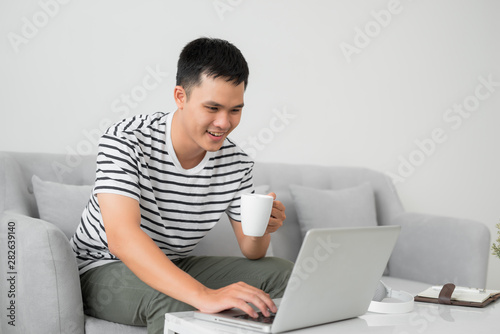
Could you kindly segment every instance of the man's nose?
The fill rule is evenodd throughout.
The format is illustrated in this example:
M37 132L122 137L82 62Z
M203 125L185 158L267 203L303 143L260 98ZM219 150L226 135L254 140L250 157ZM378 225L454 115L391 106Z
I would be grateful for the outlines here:
M218 128L226 130L227 129L230 127L230 122L228 113L224 111L220 111L219 113L218 111L216 118L213 123Z

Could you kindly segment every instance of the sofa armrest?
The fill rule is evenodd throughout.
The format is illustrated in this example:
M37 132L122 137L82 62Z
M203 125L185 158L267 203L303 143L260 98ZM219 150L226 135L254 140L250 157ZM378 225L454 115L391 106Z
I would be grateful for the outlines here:
M14 321L8 327L18 333L84 333L84 318L79 276L75 257L67 238L59 228L45 221L9 212L3 212L0 218L0 241L1 253L6 255L0 259L2 268L6 268L8 284L1 284L2 288L1 294L9 298L3 298L2 309L5 310L9 308L7 321Z
M401 233L389 262L389 270L390 276L402 278L434 284L441 284L452 283L462 286L484 288L486 284L487 271L490 245L490 230L483 224L470 220L413 213L404 213L394 218L392 224L401 225Z

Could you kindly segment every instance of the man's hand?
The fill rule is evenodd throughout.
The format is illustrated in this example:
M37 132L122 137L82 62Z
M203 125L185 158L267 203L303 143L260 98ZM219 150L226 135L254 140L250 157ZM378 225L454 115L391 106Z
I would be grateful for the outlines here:
M201 311L207 313L215 313L235 307L245 312L254 318L258 316L256 311L248 304L249 302L256 306L266 317L270 316L269 310L275 313L277 310L276 306L268 294L259 289L258 289L243 282L238 282L219 289L213 290L207 288L199 299L200 304L195 306Z
M271 214L269 221L268 226L265 233L267 234L275 232L282 226L284 221L286 218L285 211L285 207L281 201L276 200L276 195L273 191L267 195L274 198L272 211Z

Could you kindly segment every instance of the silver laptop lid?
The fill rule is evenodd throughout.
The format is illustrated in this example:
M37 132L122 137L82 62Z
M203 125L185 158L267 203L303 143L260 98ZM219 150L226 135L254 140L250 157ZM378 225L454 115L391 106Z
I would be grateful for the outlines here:
M375 227L343 228L312 229L307 232L272 327L273 333L316 325L356 317L366 313L377 285L383 273L395 244L400 231L400 226L379 226Z

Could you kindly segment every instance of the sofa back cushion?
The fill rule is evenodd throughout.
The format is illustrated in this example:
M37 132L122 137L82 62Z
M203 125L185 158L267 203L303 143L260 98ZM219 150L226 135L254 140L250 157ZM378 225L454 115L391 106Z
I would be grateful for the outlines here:
M71 185L42 180L35 174L32 179L33 189L40 218L57 226L67 236L68 240L74 235L85 207L88 203L92 192L93 185Z
M294 205L298 215L298 221L301 231L302 238L304 238L308 230L315 228L325 228L355 226L377 226L375 202L372 187L368 182L355 187L337 190L326 190L294 185L289 186L294 201Z

